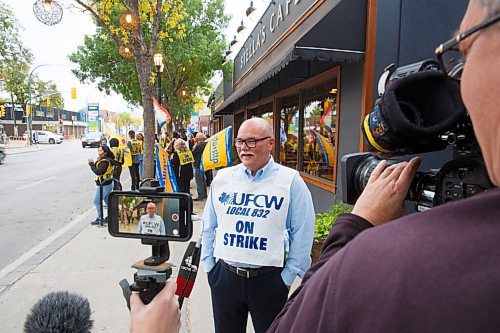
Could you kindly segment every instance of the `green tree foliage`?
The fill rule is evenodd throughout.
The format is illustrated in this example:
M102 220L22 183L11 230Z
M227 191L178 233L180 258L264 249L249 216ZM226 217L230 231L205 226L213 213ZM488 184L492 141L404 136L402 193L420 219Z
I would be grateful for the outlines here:
M96 83L99 90L109 94L112 90L118 93L128 102L136 106L141 105L142 100L135 62L134 58L124 58L119 53L119 47L114 40L108 38L106 33L102 28L98 28L96 34L92 36L85 36L83 45L79 46L78 51L68 56L71 61L78 64L79 68L72 71L81 82L92 82Z
M25 58L28 62L32 60L32 56L27 49L24 48L19 33L20 27L10 7L2 1L0 0L0 46L1 44L0 53L0 66L4 66L11 61L19 61Z
M2 90L8 92L12 100L16 98L15 102L24 103L27 97L27 78L30 65L34 57L29 50L24 47L19 32L21 28L9 6L0 0L0 83Z
M187 15L183 22L186 28L184 37L176 40L166 41L160 45L160 52L166 56L166 64L162 79L163 92L165 96L164 103L173 115L174 120L189 119L194 105L198 102L197 96L210 94L208 82L216 70L228 70L222 66L222 54L225 48L224 35L223 31L227 25L228 19L224 14L224 4L222 0L207 1L197 0L185 0L185 8ZM181 92L184 88L190 93L184 98Z
M46 106L47 100L48 98L50 101L50 107L53 108L64 109L64 101L62 97L59 92L55 83L51 81L44 81L36 79L32 83L32 104L36 104Z
M224 7L223 0L184 0L183 7L186 14L178 23L184 27L183 34L172 35L159 41L156 51L162 53L165 65L162 80L163 103L172 115L174 123L178 126L185 120L189 119L194 106L198 101L198 95L207 94L209 89L208 83L215 70L226 69L222 67L221 56L225 47L223 35L223 31L227 24L228 19L224 14ZM123 58L118 53L118 46L115 41L107 37L105 30L99 28L93 36L87 36L83 44L69 58L79 66L73 73L83 82L97 82L99 89L107 92L113 90L119 93L129 102L136 105L141 104L141 94L136 67L132 58ZM182 97L181 90L185 90L189 93ZM155 76L153 72L150 82L154 83ZM155 71L154 66L150 63L150 70Z
M33 56L30 50L24 47L22 40L19 34L21 27L12 12L11 8L0 0L0 46L0 84L0 88L9 94L10 98L10 102L21 104L25 110L28 99L28 81L33 59ZM64 108L63 100L60 95L53 95L58 93L57 85L50 81L46 82L38 79L37 75L33 75L31 79L32 103L45 105L46 101L45 96L51 95L51 106L59 108Z
M184 26L179 22L185 15L182 0L72 0L91 15L97 25L102 29L99 38L107 38L115 42L115 53L119 45L122 56L132 56L135 63L136 73L120 73L121 80L133 80L132 76L137 78L140 94L140 103L143 108L144 132L144 177L152 177L154 169L154 135L155 129L153 105L152 99L154 92L151 77L151 68L154 54L157 49L158 41L182 36L184 32ZM129 25L127 30L125 20L120 21L120 14L129 13L129 23L137 23ZM117 71L111 64L107 63L109 71ZM106 31L106 36L101 34Z

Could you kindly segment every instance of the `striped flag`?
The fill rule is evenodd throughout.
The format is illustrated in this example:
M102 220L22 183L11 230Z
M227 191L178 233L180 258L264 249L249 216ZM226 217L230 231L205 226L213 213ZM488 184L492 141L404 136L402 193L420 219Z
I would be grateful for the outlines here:
M314 138L319 146L320 149L323 162L325 165L334 166L334 148L331 142L325 137L316 131L311 129L311 133L312 133Z
M161 128L166 124L171 122L171 117L168 111L154 98L153 99L153 104L157 122L160 129Z
M157 143L155 146L155 165L157 172L157 178L159 181L161 186L164 186L165 192L169 193L178 192L178 188L173 168L171 164L169 156L167 152Z
M332 125L332 116L333 100L329 99L326 99L324 103L324 110L325 110L319 121L320 125L324 125L328 131L331 131Z

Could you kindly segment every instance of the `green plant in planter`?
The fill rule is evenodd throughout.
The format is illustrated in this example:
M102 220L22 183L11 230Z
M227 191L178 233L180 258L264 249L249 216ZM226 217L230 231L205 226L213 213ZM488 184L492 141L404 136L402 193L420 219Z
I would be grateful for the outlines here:
M351 212L353 207L350 205L342 203L334 204L329 211L316 214L315 225L314 240L314 244L318 244L323 243L330 231L332 227L337 216L343 214Z

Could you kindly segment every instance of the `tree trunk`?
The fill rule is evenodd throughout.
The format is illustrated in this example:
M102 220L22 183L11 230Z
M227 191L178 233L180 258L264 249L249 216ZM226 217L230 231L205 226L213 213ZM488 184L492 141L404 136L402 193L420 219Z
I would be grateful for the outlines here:
M155 118L152 99L153 93L153 89L149 82L151 71L151 57L147 55L136 55L136 65L141 93L143 110L144 134L144 160L143 158L144 168L142 178L153 178L154 172L154 145L155 123Z

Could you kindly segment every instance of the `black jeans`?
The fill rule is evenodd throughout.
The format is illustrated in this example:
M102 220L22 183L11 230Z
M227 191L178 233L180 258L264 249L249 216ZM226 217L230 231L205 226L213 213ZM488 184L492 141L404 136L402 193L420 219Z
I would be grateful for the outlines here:
M286 302L288 295L288 289L281 277L281 268L274 271L248 279L237 275L224 268L219 261L214 268L209 272L208 281L211 288L212 303L215 325L215 331L218 333L245 333L247 324L248 313L250 312L251 318L256 333L265 333Z
M113 189L116 190L121 190L121 185L120 180L122 169L122 165L115 165L115 168L113 172L113 178L117 180L118 181L114 181Z
M131 179L131 189L134 190L139 189L140 176L139 173L139 163L133 163L129 168Z

